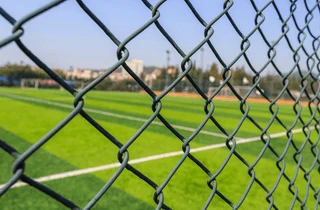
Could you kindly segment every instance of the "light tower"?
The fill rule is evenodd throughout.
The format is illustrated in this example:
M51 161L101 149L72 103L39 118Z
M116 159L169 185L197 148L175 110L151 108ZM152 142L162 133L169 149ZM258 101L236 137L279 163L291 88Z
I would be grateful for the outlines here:
M165 90L168 86L169 80L169 76L168 72L170 61L170 51L168 50L166 51L167 55L167 66L165 70L165 84L164 88Z

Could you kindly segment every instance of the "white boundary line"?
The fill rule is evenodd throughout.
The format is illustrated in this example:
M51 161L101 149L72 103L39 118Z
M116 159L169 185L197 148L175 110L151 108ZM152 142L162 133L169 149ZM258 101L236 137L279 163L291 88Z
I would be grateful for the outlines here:
M15 94L11 94L1 93L0 91L0 95L6 96L10 98L20 99L22 100L36 102L44 104L54 105L54 106L67 108L71 109L75 108L71 105L66 104L37 98L31 97L20 96ZM89 108L87 108L83 109L88 112L99 114L107 116L135 121L142 122L146 122L148 119L141 118L118 114ZM202 130L201 129L200 133L206 135L214 136L216 137L227 138L225 135L213 132ZM173 124L171 124L174 128L187 131L194 132L196 128L192 128ZM162 126L164 126L163 122L153 121L151 124Z
M77 176L96 172L111 169L116 168L120 166L120 163L116 162L118 163L113 163L105 165L82 169L66 172L55 174L50 175L34 179L36 180L36 181L41 183L44 182L55 180L64 179L69 177L73 177ZM141 158L135 159L129 161L129 164L136 164L146 162L177 156L184 154L183 151L174 151L176 152L171 152L162 154L154 155ZM209 150L219 148L225 147L227 145L224 143L221 143L217 144L191 149L190 152L193 153ZM260 139L260 135L259 137L255 137L237 140L237 145L252 142L261 140ZM271 134L270 137L273 138L284 136L286 135L286 132L281 132L279 133ZM18 182L11 187L11 188L15 188L19 187L26 186L27 184L23 182ZM292 130L292 133L298 133L302 132L302 128L298 129ZM0 185L0 189L1 188L5 185ZM313 128L310 129L313 130Z

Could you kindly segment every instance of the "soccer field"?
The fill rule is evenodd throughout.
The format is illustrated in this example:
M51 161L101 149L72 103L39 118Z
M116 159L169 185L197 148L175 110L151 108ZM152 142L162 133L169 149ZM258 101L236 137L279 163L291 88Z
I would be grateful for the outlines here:
M78 114L74 119L26 161L26 174L33 178L40 178L39 181L83 208L112 176L120 165L117 158L119 149ZM22 153L41 138L69 114L73 107L73 96L65 91L52 90L20 89L0 88L0 138ZM137 93L109 92L91 91L85 97L84 110L118 140L124 144L131 138L152 114L152 100L148 95ZM133 166L160 186L183 155L182 142L162 124L157 118L134 142L128 149ZM202 209L212 191L207 184L209 176L193 162L187 158L164 189L164 203L173 209ZM93 209L154 209L157 205L153 200L155 189L126 169L122 173ZM166 96L162 101L161 115L187 139L206 117L204 110L205 101L200 98L191 98ZM191 153L214 174L221 166L230 152L225 143L227 138L210 119L201 131L191 142ZM247 166L233 154L226 166L217 177L217 189L235 205L240 202L252 179ZM0 198L1 209L64 209L60 203L31 187L19 183ZM250 164L254 164L265 144L260 139L261 131L246 118L235 137L238 142L235 150ZM297 191L298 198L304 201L307 192L306 206L310 209L318 208L317 200L313 197L315 193L304 178L304 173L296 164L293 154L297 152L291 144L284 157L285 165L279 164L295 185L290 188ZM320 184L318 169L319 165L311 152L311 146L302 130L303 124L299 121L293 128L293 141L298 148L302 148L301 154L295 157L306 170L315 167L310 174L312 186L319 190ZM214 109L213 115L219 124L230 134L235 130L243 115L239 107L241 102L213 99ZM270 191L275 185L281 171L276 164L277 158L268 148L254 168L255 175ZM292 204L295 209L300 209L301 202L297 201L293 203L294 196L288 189L290 183L283 177L273 194L274 203L280 209L289 209ZM267 209L269 204L266 200L267 192L259 186L256 181L252 186L240 209ZM270 145L281 155L285 149L288 141L286 130L275 120L267 132L272 136ZM250 107L249 114L262 128L266 128L273 115L269 110L269 104L248 102ZM11 171L13 160L8 154L1 150L0 155L1 164L0 185L4 184L12 175ZM296 115L291 105L280 104L278 116L288 128L295 124ZM216 194L208 209L231 209L231 207ZM307 106L302 108L301 118L306 122L312 117ZM317 130L310 130L309 139L314 142L318 139ZM315 117L319 119L318 112ZM316 123L312 122L310 128Z

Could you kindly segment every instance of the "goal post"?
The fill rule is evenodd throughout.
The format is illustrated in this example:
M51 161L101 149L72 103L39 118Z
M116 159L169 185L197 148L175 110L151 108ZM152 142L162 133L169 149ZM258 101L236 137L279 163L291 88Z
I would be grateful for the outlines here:
M54 80L50 79L36 79L22 78L20 82L20 87L24 89L28 88L41 89L58 89L63 90L65 89ZM86 82L82 81L78 81L66 80L68 81L64 81L67 83L75 89L82 89L86 86Z

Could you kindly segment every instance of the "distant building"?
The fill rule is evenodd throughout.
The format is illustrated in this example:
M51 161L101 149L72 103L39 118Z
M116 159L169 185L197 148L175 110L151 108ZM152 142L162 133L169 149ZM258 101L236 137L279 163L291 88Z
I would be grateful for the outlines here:
M84 79L88 80L92 78L92 70L83 70L82 75L81 74L82 79Z
M136 59L132 60L126 61L126 63L135 74L136 74L139 78L142 72L143 72L144 66L143 61L141 60L134 60ZM123 67L122 68L122 73L123 79L127 79L131 78L131 77Z
M91 70L87 69L85 70L78 68L73 68L75 69L66 71L66 78L69 79L75 80L76 79L82 79L89 80L94 79L98 77L104 73L104 70Z
M144 75L145 81L149 81L157 79L157 77L161 75L161 69L159 68L155 68L153 71L149 72L144 72Z
M83 70L79 68L75 68L72 70L68 70L66 73L66 78L69 79L76 79L81 77Z
M98 77L104 73L106 71L104 70L91 70L91 79L94 79Z
M167 74L171 75L175 75L177 73L177 69L174 67L170 67L166 69L167 73Z
M33 71L41 71L42 69L37 66L32 66L31 69Z
M123 80L123 76L122 72L114 72L110 74L108 78L110 78L110 80L115 81L119 81Z

